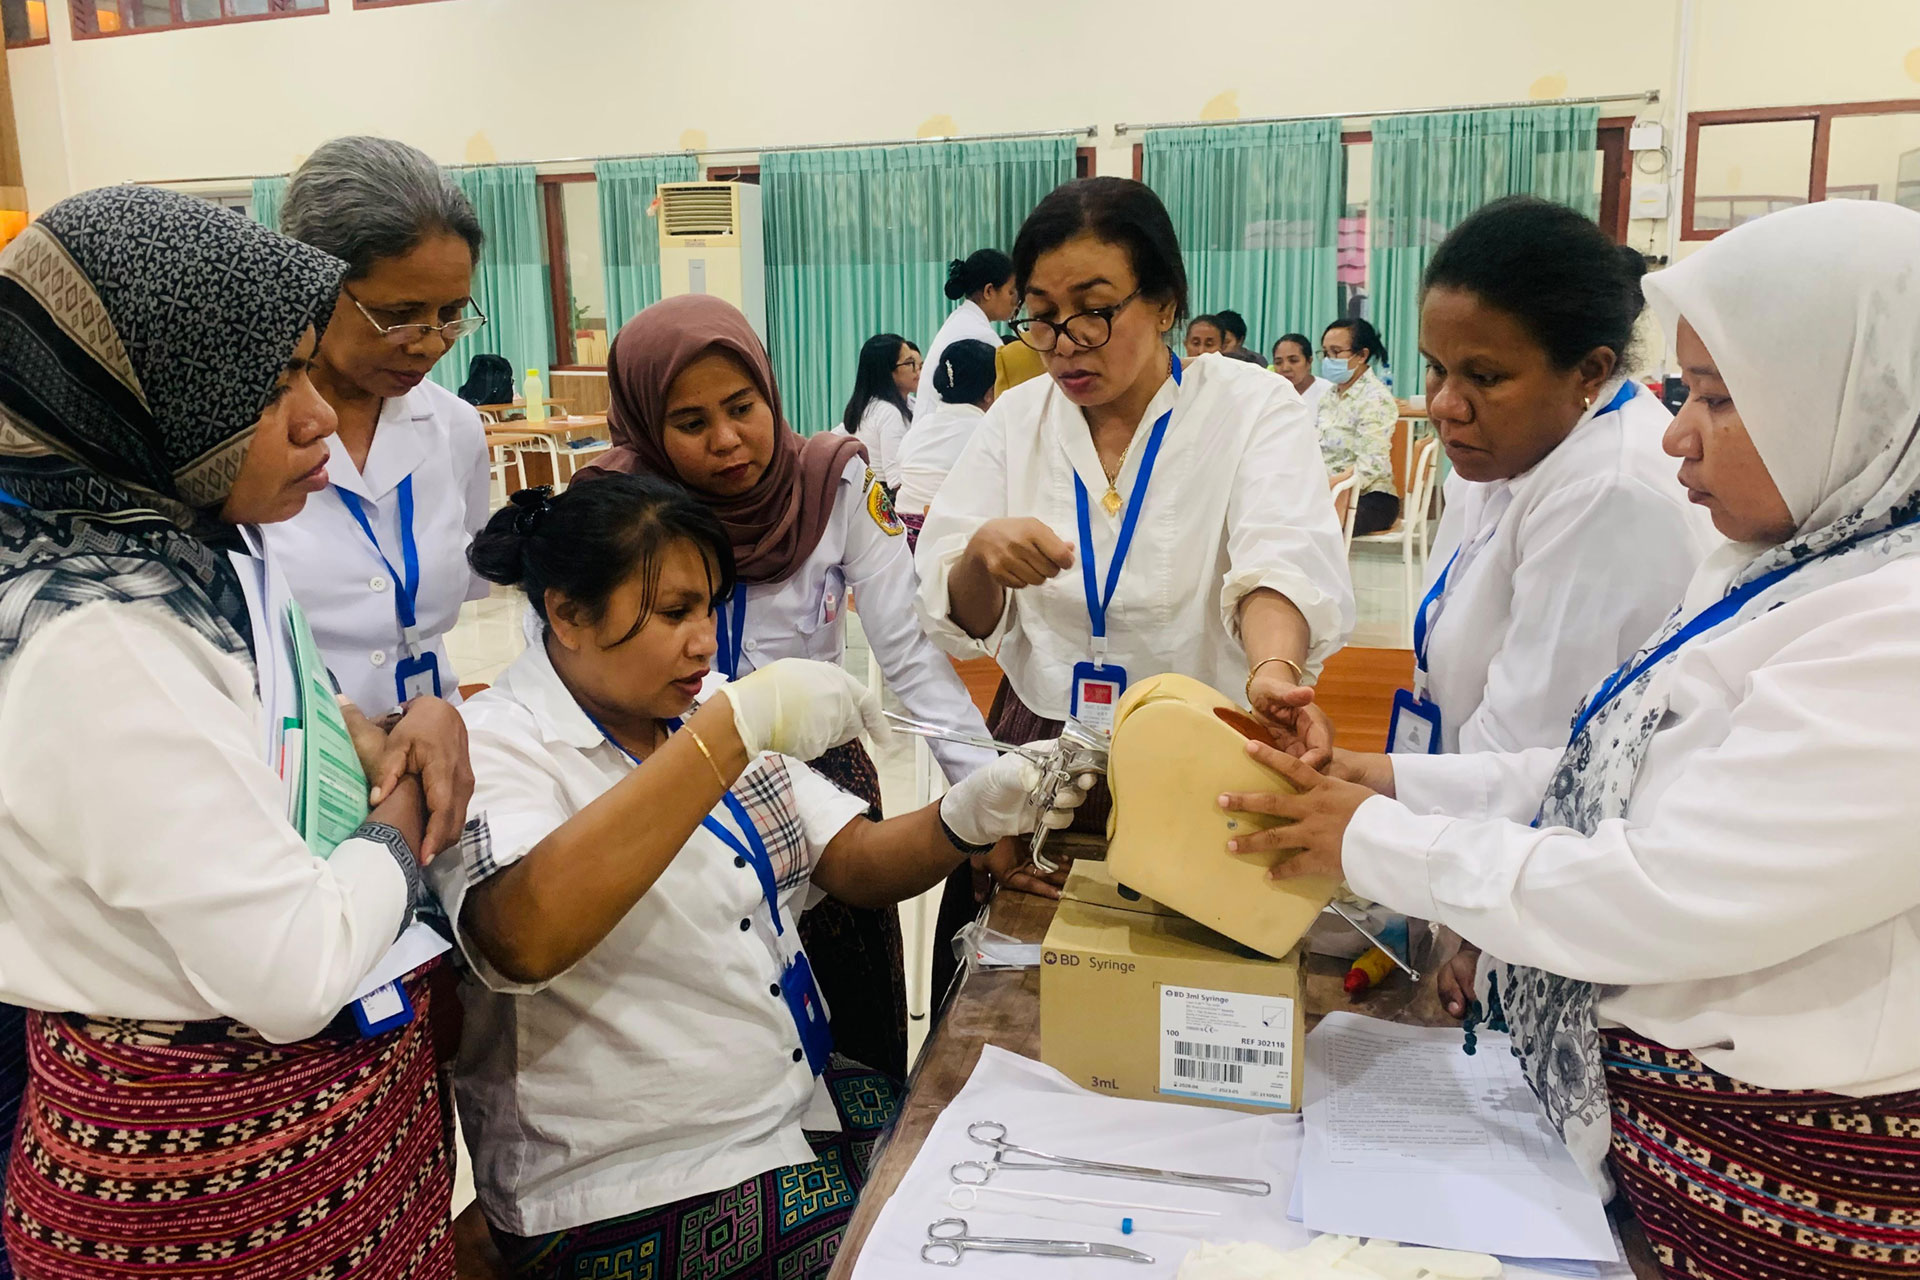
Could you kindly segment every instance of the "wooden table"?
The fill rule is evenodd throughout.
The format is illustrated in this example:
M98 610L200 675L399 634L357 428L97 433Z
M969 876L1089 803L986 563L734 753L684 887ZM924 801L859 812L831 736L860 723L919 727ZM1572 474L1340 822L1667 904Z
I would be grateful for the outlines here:
M547 484L562 487L560 464L563 457L568 462L564 479L570 481L584 458L590 458L598 451L582 452L571 449L573 442L584 435L596 434L605 440L608 421L606 414L590 414L566 417L554 417L540 423L519 419L485 424L489 447L514 448L519 454L527 486Z
M910 1077L909 1090L894 1127L879 1148L858 1207L844 1235L829 1280L850 1280L861 1250L883 1206L899 1186L940 1114L966 1083L987 1044L1038 1060L1040 1049L1039 969L1025 971L964 971ZM1323 957L1310 957L1306 986L1310 1027L1327 1011L1345 1009L1387 1019L1433 1026L1451 1022L1440 1006L1431 976L1416 989L1397 972L1361 999L1349 1000L1341 986L1349 965ZM1042 942L1057 905L1051 900L1003 890L994 901L990 926L1024 942ZM1659 1280L1659 1272L1636 1226L1629 1220L1619 1222L1636 1277Z

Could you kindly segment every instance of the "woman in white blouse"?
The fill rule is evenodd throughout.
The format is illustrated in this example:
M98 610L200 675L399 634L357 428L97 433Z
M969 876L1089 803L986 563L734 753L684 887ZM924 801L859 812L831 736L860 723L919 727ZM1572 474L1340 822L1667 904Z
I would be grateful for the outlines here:
M897 492L902 482L901 453L912 413L907 398L917 386L921 365L919 356L899 334L877 334L864 344L857 364L855 384L842 418L842 428L866 447L869 465L890 491Z
M1920 1265L1920 887L1914 851L1920 803L1920 377L1920 215L1880 202L1827 202L1778 213L1736 229L1646 284L1668 327L1691 397L1664 437L1686 492L1728 540L1699 569L1677 614L1586 700L1564 751L1342 758L1332 779L1269 752L1267 761L1306 790L1300 796L1227 796L1227 806L1296 820L1240 844L1246 849L1301 849L1275 873L1330 872L1395 909L1446 923L1502 959L1482 975L1486 1012L1504 1020L1547 1112L1597 1181L1606 1157L1669 1274L1832 1278L1913 1274Z
M915 397L913 422L917 422L939 405L939 398L932 386L933 373L947 346L958 339L975 339L997 347L1001 339L994 325L1007 323L1019 306L1012 260L997 249L982 249L950 263L945 295L959 304L938 331L926 354Z
M323 655L343 690L375 719L418 696L439 696L457 703L459 682L444 641L466 600L484 598L489 588L465 564L466 546L488 515L490 474L483 428L475 409L426 377L455 341L485 324L472 302L472 273L484 236L468 198L422 153L404 143L352 136L323 144L304 162L290 184L282 219L288 234L349 262L349 274L324 337L313 377L340 421L329 460L330 485L296 518L270 532L269 541L312 625Z
M839 1056L796 921L809 898L823 892L869 908L891 908L1035 822L1037 769L1007 755L958 783L938 804L881 823L803 763L862 732L886 733L876 698L837 665L784 659L727 682L713 677L717 620L734 583L730 534L708 504L661 478L615 474L549 499L531 490L497 514L473 546L473 564L493 581L525 589L545 633L492 687L464 705L491 842L436 861L431 875L473 971L457 1086L481 1207L516 1277L574 1277L618 1250L647 1259L655 1275L714 1277L822 1274L857 1200L873 1145L899 1100L898 1082ZM713 1230L743 1205L754 1205L751 1234Z
M900 518L907 526L909 547L916 547L918 533L941 485L996 397L997 351L990 344L965 338L948 346L934 375L934 388L942 404L915 427L902 456L903 483L897 500Z

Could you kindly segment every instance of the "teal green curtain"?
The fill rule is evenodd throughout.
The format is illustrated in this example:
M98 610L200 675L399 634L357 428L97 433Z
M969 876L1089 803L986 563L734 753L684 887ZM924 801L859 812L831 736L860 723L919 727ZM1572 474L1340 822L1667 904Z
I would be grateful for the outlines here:
M789 420L804 435L835 426L851 392L860 346L876 332L896 332L926 347L953 306L942 293L949 261L988 246L1010 251L1020 224L1042 197L1075 175L1075 139L1067 137L975 143L928 143L908 146L765 154L761 163L767 280L768 342Z
M1336 269L1338 220L1344 208L1345 160L1337 120L1148 132L1143 145L1144 180L1165 202L1179 237L1196 312L1236 309L1248 320L1250 345L1263 355L1283 333L1315 333L1338 312Z
M544 378L554 355L551 302L548 290L543 211L534 169L530 166L501 166L450 170L449 175L471 200L487 238L474 274L474 302L490 319L478 333L462 338L435 367L431 377L445 387L456 389L465 381L472 355L484 353L502 354L515 366L517 383L529 368L539 368Z
M659 184L699 180L702 168L693 155L606 161L595 165L598 194L608 316L608 335L615 334L625 321L662 297L657 218L648 215Z
M1385 117L1374 122L1369 264L1371 314L1390 353L1397 395L1418 395L1418 298L1421 278L1436 246L1454 226L1483 204L1505 195L1530 193L1565 204L1590 217L1597 217L1596 162L1598 106L1573 106Z
M253 180L251 192L251 212L254 221L274 231L281 231L280 217L290 179L283 177L267 177Z

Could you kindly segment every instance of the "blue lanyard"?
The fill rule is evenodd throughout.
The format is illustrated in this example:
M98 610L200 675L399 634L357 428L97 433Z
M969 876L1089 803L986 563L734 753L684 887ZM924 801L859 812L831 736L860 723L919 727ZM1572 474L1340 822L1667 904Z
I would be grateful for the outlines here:
M745 583L736 583L731 602L731 619L724 607L716 613L718 648L716 658L724 675L730 680L738 678L743 642L747 587Z
M1106 577L1104 593L1098 590L1088 492L1076 469L1074 477L1083 584L1090 618L1096 661L1104 665L1106 646L1106 616L1130 548L1161 446L1173 412L1171 406L1153 425L1132 490L1128 496L1124 516ZM1178 360L1170 356L1172 378L1178 387L1182 381L1182 371Z
M9 506L25 509L27 504L25 504L3 489L0 489L0 505Z
M396 609L409 646L416 643L417 614L416 605L420 574L419 557L413 529L414 515L412 478L409 474L397 487L404 576L395 571L391 562L380 547L363 502L358 496L336 485L335 490L343 504L361 527L385 567L394 586Z
M1421 602L1414 619L1414 647L1417 667L1422 671L1428 671L1427 654L1431 610L1444 595L1450 575L1464 548L1456 550ZM1637 395L1637 385L1630 380L1621 385L1611 399L1594 417L1599 417L1620 410Z
M745 836L744 841L711 814L702 819L701 825L752 866L760 882L776 936L784 936L784 928L778 903L778 885L773 870L770 856L758 831L743 803L729 789L721 799ZM582 706L581 712L601 732L604 739L637 767L642 762L617 741L600 721ZM676 718L666 722L677 731L682 722Z

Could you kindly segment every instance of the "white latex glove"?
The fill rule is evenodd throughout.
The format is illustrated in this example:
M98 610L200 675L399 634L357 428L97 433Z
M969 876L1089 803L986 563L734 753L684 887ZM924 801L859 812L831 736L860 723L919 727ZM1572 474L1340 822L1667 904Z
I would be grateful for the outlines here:
M1060 789L1047 813L1039 814L1039 798L1035 793L1043 782L1040 767L1019 754L1007 754L958 783L941 799L941 816L953 833L968 844L985 844L1034 831L1037 820L1052 830L1070 826L1075 808L1082 804L1098 776L1085 773ZM1051 740L1028 744L1043 753L1055 746Z
M879 701L867 687L836 664L802 659L781 659L723 686L719 691L731 704L735 726L750 760L767 751L809 762L828 750L858 737L863 730L880 742L890 735Z

